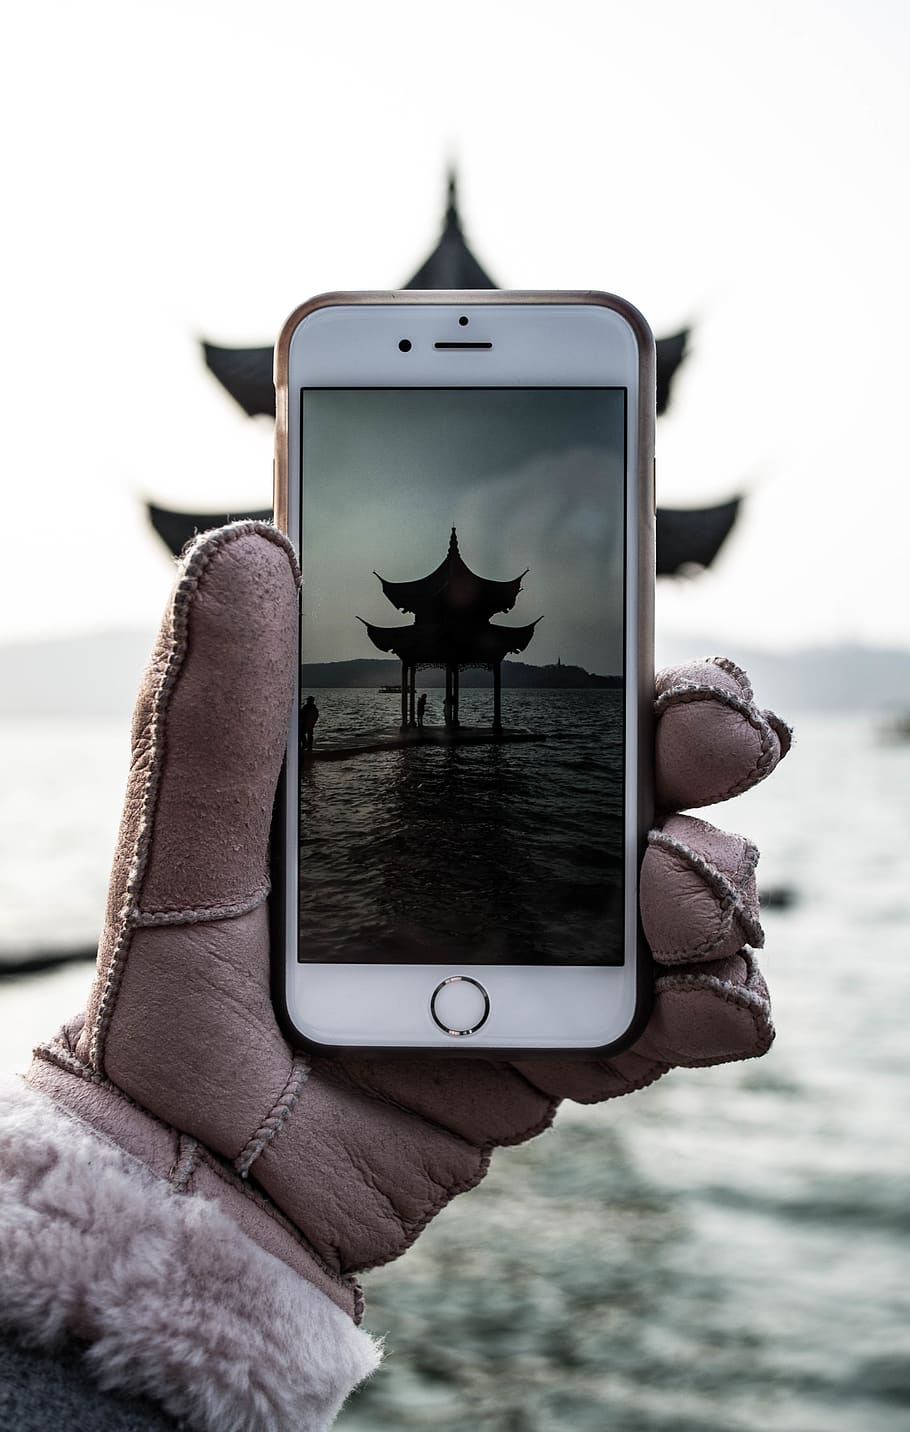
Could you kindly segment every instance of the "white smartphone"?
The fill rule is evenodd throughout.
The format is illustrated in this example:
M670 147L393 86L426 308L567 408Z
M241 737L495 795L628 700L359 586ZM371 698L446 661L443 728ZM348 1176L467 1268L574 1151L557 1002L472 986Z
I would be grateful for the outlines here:
M276 521L298 547L303 572L298 679L274 839L274 997L280 1020L292 1041L323 1053L397 1051L525 1057L535 1052L609 1055L633 1040L647 1015L651 977L638 915L638 872L651 814L653 663L655 351L650 329L632 305L601 292L409 292L324 294L293 313L277 343Z

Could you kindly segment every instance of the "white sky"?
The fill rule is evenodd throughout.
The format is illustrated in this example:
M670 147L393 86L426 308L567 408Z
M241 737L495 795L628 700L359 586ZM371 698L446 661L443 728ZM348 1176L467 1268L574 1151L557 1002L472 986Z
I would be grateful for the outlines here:
M689 583L659 584L658 625L665 637L694 632L731 647L847 640L907 644L908 461L902 446L910 313L908 6L899 0L591 3L344 3L42 3L36 0L5 19L0 108L5 145L2 230L3 418L0 442L5 512L0 639L156 622L172 573L163 549L145 529L140 498L200 509L269 503L270 426L247 420L201 366L197 336L229 344L270 342L294 304L319 289L396 286L426 256L440 229L446 158L457 160L464 226L479 258L502 283L517 287L606 287L633 300L660 336L692 320L695 344L658 433L659 499L672 506L720 499L744 486L753 496L716 572Z

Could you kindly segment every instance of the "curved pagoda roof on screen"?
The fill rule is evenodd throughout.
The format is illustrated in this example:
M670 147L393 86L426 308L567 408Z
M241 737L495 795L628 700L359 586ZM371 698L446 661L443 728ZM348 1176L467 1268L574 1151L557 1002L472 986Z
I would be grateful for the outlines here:
M511 611L521 590L521 583L529 568L510 581L500 581L479 577L464 562L459 551L456 529L452 526L447 556L434 571L423 578L407 582L392 582L375 573L382 585L384 596L401 611L413 613L418 622L445 621L449 614L461 613L476 621L488 620L492 615Z
M401 611L414 614L414 624L403 626L378 626L358 617L365 627L371 641L379 650L397 655L402 663L402 728L415 725L415 686L417 668L444 667L446 671L445 726L458 727L459 670L466 667L484 667L494 671L494 730L501 730L501 662L509 655L525 651L541 618L520 627L506 627L490 622L491 615L511 611L520 593L522 580L528 569L509 582L480 577L467 566L460 554L456 530L453 525L446 557L432 573L410 582L392 582L375 573L388 600Z
M406 665L421 669L444 667L495 669L508 655L516 655L524 651L533 637L538 620L516 629L490 624L475 629L459 628L452 624L422 623L404 627L382 627L363 621L372 643L380 650L397 655Z

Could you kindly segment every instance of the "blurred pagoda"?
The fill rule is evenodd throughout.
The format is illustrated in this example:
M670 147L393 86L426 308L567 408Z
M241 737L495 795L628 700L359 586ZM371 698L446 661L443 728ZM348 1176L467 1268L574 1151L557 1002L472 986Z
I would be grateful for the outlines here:
M456 530L453 525L446 557L434 571L419 579L403 582L392 582L375 573L382 586L383 594L398 610L415 615L413 625L381 627L362 620L372 643L381 651L394 653L401 661L401 730L417 726L415 702L417 669L445 667L445 727L450 730L459 728L459 672L462 667L492 669L494 704L492 730L501 734L501 663L509 655L525 651L541 618L518 628L491 624L492 615L511 611L519 595L524 572L514 579L502 581L480 577L467 566L459 551Z
M671 575L710 565L735 523L741 499L737 496L724 504L690 509L658 508L656 538L658 575ZM441 236L434 250L403 287L412 290L493 289L498 287L469 248L463 232L457 205L455 174L449 173L446 212ZM250 417L265 416L274 419L273 347L225 348L203 340L202 347L206 366ZM176 556L196 533L238 518L272 519L271 507L229 514L176 511L148 503L148 511L154 529ZM686 355L691 330L687 328L657 341L657 416L668 410L674 376Z

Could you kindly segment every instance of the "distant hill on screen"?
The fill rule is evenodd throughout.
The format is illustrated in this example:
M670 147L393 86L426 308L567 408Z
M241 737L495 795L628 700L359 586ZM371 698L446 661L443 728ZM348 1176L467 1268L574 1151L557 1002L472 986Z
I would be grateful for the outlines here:
M346 687L371 689L401 683L401 663L396 660L359 659L348 661L321 663L304 663L302 669L302 685L316 687ZM502 688L528 688L537 687L560 688L616 688L622 685L622 677L593 675L576 666L560 664L540 667L521 662L505 661L502 666ZM488 688L492 686L492 672L480 668L460 672L460 688ZM445 672L441 667L418 671L418 685L429 689L445 687Z

